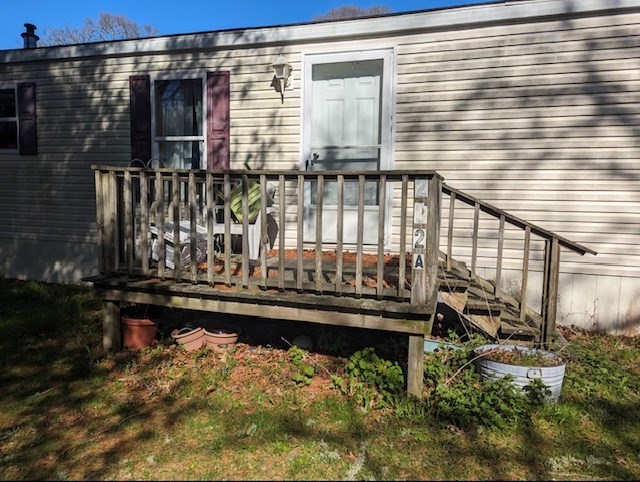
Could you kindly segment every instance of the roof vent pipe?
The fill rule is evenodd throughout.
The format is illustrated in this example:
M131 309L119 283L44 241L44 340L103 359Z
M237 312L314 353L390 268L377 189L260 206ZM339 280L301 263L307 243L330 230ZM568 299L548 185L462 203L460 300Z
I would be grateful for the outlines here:
M24 49L32 49L37 47L37 42L39 38L35 33L36 26L29 23L24 24L26 31L20 35L24 38Z

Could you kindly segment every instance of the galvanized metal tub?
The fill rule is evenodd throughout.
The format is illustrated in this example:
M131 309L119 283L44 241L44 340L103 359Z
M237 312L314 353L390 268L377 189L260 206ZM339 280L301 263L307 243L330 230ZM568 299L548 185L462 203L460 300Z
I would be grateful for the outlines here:
M563 361L558 355L547 351L515 345L507 345L490 344L477 347L474 352L477 357L475 361L476 369L484 379L490 379L503 378L508 375L512 376L512 384L521 389L535 379L540 379L549 389L551 393L547 398L555 402L559 399L565 372L566 362L562 362L560 365L548 367L540 366L532 366L512 365L492 360L482 355L492 350L496 349L513 351L517 349L526 353L539 354L554 360Z

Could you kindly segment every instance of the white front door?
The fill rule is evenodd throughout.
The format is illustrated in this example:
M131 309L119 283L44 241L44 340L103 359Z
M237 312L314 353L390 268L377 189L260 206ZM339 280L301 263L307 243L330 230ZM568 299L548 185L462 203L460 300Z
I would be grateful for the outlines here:
M334 170L355 171L390 169L391 126L390 87L391 51L370 52L308 56L305 60L305 112L303 169L314 171ZM364 210L364 244L377 244L378 229L385 229L387 222L379 226L378 212L379 198L377 182L369 181L365 183ZM336 183L325 180L323 211L323 242L336 242L337 224L337 194ZM344 189L344 244L356 244L358 183L346 181ZM315 241L316 183L307 183L305 195L305 241Z

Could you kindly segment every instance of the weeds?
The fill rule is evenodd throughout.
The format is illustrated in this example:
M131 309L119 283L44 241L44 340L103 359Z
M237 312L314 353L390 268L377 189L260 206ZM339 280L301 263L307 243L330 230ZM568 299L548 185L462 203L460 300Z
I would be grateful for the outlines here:
M383 348L364 337L335 344L334 349L345 349L348 359L318 353L251 346L240 341L236 351L186 353L165 341L140 352L101 354L100 306L87 289L76 287L0 280L0 385L0 480L65 479L75 480L140 479L234 480L315 479L473 480L582 479L640 480L639 442L640 422L640 340L566 331L572 348L560 401L542 405L545 387L537 381L524 392L514 392L507 382L481 383L471 361L473 347L486 342L474 336L456 350L443 349L425 356L424 399L405 396L404 376L392 353L407 349L399 339ZM292 382L292 373L305 374L303 365L315 368L309 382ZM23 338L12 336L18 326Z
M381 358L375 352L375 348L368 347L354 353L349 359L346 365L344 378L333 374L332 379L332 385L343 393L355 398L360 406L365 409L392 407L398 398L399 394L404 390L404 378L402 370L398 364Z

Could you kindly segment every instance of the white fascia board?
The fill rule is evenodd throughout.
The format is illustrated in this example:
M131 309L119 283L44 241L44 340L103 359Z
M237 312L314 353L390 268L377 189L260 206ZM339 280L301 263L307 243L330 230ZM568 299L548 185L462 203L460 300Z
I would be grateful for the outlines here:
M514 0L501 3L482 4L455 8L332 22L218 31L111 42L0 51L0 62L6 63L90 57L139 55L177 51L229 49L272 44L293 44L297 43L380 37L446 28L452 29L476 24L495 23L508 23L514 21L546 17L595 13L599 11L614 11L640 8L640 0Z

